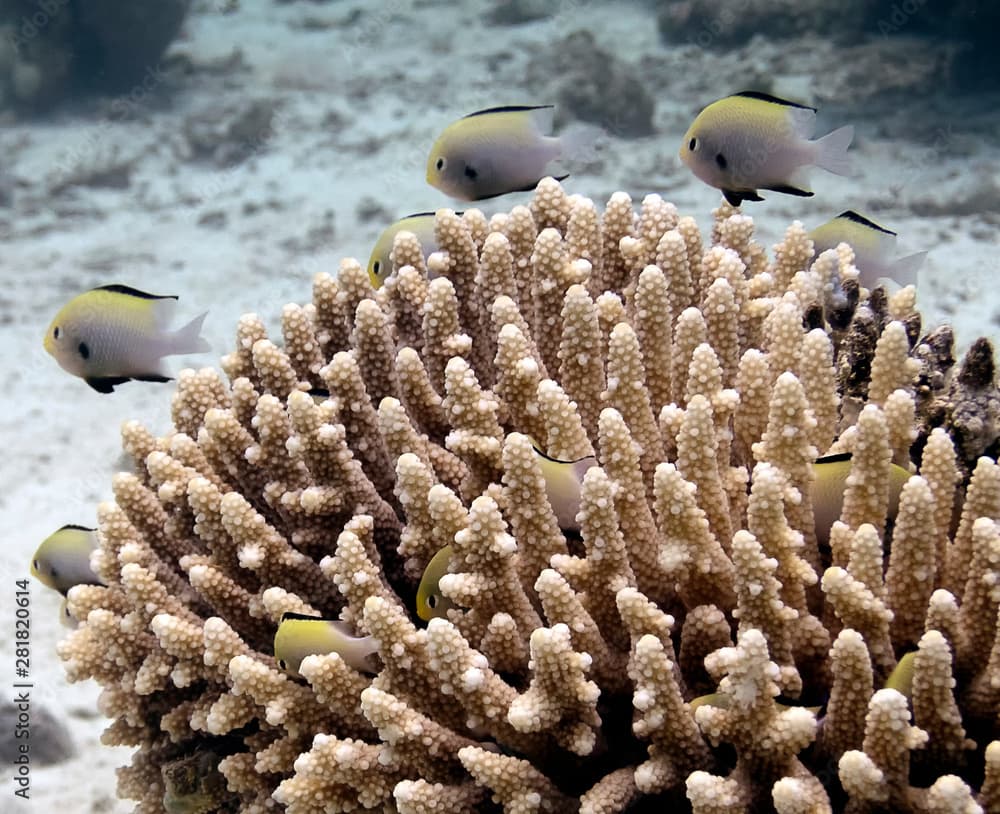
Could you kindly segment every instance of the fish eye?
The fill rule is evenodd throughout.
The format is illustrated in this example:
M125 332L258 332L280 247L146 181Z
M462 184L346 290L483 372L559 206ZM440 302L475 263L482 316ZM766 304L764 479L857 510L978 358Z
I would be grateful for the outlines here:
M692 137L689 142L688 146L690 151L694 152L698 149L699 143L697 137Z
M432 594L427 597L427 604L429 608L433 610L437 605L437 595Z
M435 165L437 170L440 171L444 169L446 163L444 157L439 157L437 160Z
M279 659L277 662L279 668L283 670L287 669L286 663L284 659Z
M728 163L725 157L722 153L718 153L715 157L715 161L719 168L725 170L727 167Z
M464 170L464 175L471 180L475 180L478 176L478 173L476 169L470 166L466 166Z
M40 566L39 561L38 559L34 559L32 564L33 566L36 570L40 570Z
M53 338L57 340L60 338L60 330L59 326L55 326L53 330Z
M381 266L381 262L376 260L373 266L373 269L376 275L380 272Z
M90 350L88 345L84 342L80 342L78 346L78 351L81 357L85 360L89 359L90 354Z

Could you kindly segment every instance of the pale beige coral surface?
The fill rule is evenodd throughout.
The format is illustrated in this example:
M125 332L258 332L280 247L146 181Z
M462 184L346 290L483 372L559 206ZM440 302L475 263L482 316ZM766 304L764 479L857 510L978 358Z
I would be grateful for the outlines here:
M967 440L974 409L949 409L971 386L989 390L982 351L956 375L925 352L912 297L859 290L849 248L825 254L814 265L801 224L792 224L772 263L753 237L753 220L724 204L716 211L709 236L656 195L636 210L626 193L615 193L604 211L546 179L529 206L487 220L478 212L438 214L438 251L424 264L409 235L397 238L397 272L377 292L354 260L315 278L313 303L283 309L281 341L269 339L259 318L245 316L222 369L184 372L173 399L174 433L157 438L134 422L122 429L136 471L115 478L115 502L101 506L97 571L108 585L74 588L68 607L81 624L59 647L70 679L99 681L108 742L137 746L133 763L119 774L119 792L150 813L179 797L218 810L314 812L639 811L674 806L699 811L988 811L1000 808L997 710L1000 706L1000 512L997 464ZM274 631L283 611L337 616L378 642L379 673L358 673L334 653L308 657L299 680L280 671L271 651ZM582 481L577 530L561 530L528 436L553 458L598 457ZM812 461L834 446L853 455L840 521L820 540L813 520L818 491ZM432 555L446 544L454 551L440 590L456 606L426 625L415 614L415 586ZM911 698L882 688L903 653L916 647ZM891 506L887 480L892 463L920 470Z

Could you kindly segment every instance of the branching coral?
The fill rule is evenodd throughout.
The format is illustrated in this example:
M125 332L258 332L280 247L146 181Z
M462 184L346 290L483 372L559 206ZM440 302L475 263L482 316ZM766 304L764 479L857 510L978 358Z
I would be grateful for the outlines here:
M182 374L173 402L174 432L158 439L133 422L122 433L136 470L115 480L115 503L102 506L95 567L105 584L70 591L68 609L81 623L59 647L70 679L100 682L109 742L138 747L118 786L143 812L159 812L183 790L184 772L216 761L227 786L195 773L217 804L247 811L553 812L692 811L968 811L1000 807L997 713L1000 696L1000 509L994 460L997 395L982 341L954 375L940 333L917 342L911 296L858 289L850 251L826 252L809 268L809 238L794 224L769 264L749 218L725 204L717 210L708 249L694 221L653 195L636 215L627 194L615 193L605 212L547 179L530 205L502 215L438 213L438 251L425 263L410 234L397 238L395 272L379 291L354 260L315 280L312 305L285 307L279 343L255 316L243 318L223 370ZM335 652L305 657L299 678L282 672L272 653L275 628L286 611L338 618L377 644L377 674L358 672ZM854 457L841 519L819 540L814 527L814 460L835 442ZM539 453L558 459L597 458L579 484L579 506L549 506ZM415 614L416 585L432 557L447 545L451 552L439 589L447 605L426 626ZM882 686L904 653L916 647L911 699ZM920 470L891 507L886 478L892 462Z

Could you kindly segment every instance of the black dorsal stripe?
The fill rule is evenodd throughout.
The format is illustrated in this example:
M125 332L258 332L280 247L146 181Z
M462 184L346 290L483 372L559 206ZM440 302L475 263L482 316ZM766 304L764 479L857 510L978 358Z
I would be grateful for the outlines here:
M876 223L852 210L847 210L838 215L838 218L843 218L878 231L891 236L896 236L896 233Z
M789 107L811 110L816 113L816 108L787 100L763 92L755 91L743 91L732 95L739 97L749 98Z
M423 217L436 217L436 211L426 211L424 212L420 212L409 214L399 220L404 220L412 218ZM456 211L453 213L457 216L462 216L464 213L464 211Z
M96 528L86 527L81 525L75 524L66 524L59 529L59 531L70 530L92 531L96 531Z
M578 459L572 460L564 460L555 458L542 451L538 446L533 444L533 448L539 456L553 463L559 464L570 465L583 461L594 456L584 456Z
M823 464L836 463L850 461L852 458L852 453L848 452L843 453L838 453L829 455L819 458L814 462L817 464Z
M470 118L478 116L496 113L517 112L523 112L542 109L553 108L555 105L538 105L536 106L501 106L480 110L464 116L463 118Z
M144 299L156 300L161 299L178 299L178 295L157 295L142 291L127 285L121 284L110 284L95 288L94 291L106 291Z
M280 618L282 623L288 620L300 620L323 621L322 617L318 616L285 611Z

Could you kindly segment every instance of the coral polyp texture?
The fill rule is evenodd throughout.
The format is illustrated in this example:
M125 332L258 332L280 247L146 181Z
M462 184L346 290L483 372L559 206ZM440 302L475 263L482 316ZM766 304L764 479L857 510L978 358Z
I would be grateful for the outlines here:
M255 314L243 317L221 370L184 371L173 396L173 432L158 438L133 421L121 433L136 467L113 481L114 501L99 506L100 544L92 563L106 585L75 586L67 602L79 625L59 646L70 679L100 682L107 743L137 746L131 765L119 770L119 795L137 801L136 811L445 812L967 812L1000 810L1000 469L995 460L1000 424L992 347L983 339L956 365L947 327L923 335L912 287L892 294L862 289L847 245L814 258L806 231L794 222L768 259L748 216L722 204L707 234L663 199L614 193L604 210L546 178L529 204L488 219L479 211L437 213L437 251L425 260L412 234L396 237L393 274L379 291L353 259L315 278L311 304L284 306L280 341ZM308 654L295 676L279 668L273 638L284 612L336 618L377 645L376 672L359 671L337 653ZM597 459L581 478L575 518L550 505L541 457L531 447L560 460ZM820 524L817 456L850 453L838 520ZM417 586L430 559L446 545L452 551L434 618L425 624L414 610ZM912 472L901 491L891 491L893 466Z

